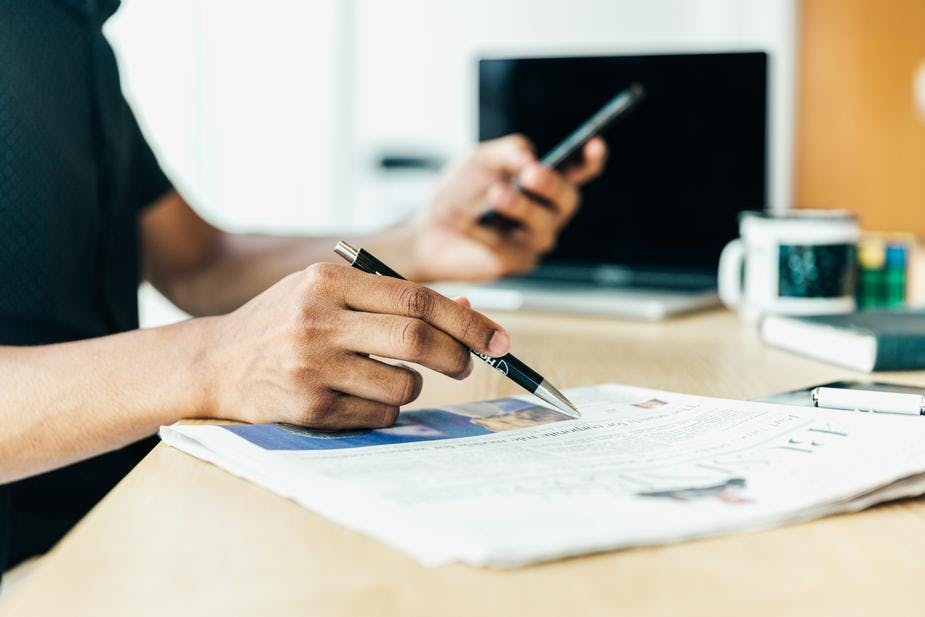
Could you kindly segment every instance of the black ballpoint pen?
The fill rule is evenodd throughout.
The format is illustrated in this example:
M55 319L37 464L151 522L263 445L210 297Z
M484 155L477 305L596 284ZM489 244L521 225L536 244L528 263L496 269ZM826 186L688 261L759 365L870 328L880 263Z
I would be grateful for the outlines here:
M519 385L569 416L576 418L581 415L577 408L556 388L535 371L511 354L496 358L471 350L470 351L475 355ZM387 266L365 250L356 248L345 242L339 241L334 251L354 267L367 273L401 279L405 278Z

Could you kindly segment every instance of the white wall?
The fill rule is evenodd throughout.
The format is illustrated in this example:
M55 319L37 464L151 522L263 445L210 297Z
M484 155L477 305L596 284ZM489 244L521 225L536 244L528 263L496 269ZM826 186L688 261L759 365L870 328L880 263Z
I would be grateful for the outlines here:
M339 118L341 76L335 71L343 27L336 0L262 0L127 0L105 28L120 60L124 89L171 180L207 219L229 230L292 233L309 233L329 230L337 225L340 205L335 185L343 187L342 173L348 166L337 156L339 139L332 118ZM149 326L175 321L185 316L146 285L141 291L141 324Z
M335 76L336 0L264 0L258 3L242 0L128 0L107 26L107 34L119 54L125 90L172 179L208 218L232 229L306 232L328 225L334 218L333 192L335 136L330 123L338 104L336 94L340 76Z
M304 233L375 227L405 217L426 202L434 178L427 173L383 174L374 166L377 156L388 151L434 153L451 159L466 152L476 141L476 63L477 55L531 55L699 50L762 49L771 53L771 202L776 208L789 206L793 120L796 0L263 0L127 0L106 28L121 60L125 90L161 160L179 188L207 218L229 229ZM142 306L144 323L151 325L179 317L146 289Z

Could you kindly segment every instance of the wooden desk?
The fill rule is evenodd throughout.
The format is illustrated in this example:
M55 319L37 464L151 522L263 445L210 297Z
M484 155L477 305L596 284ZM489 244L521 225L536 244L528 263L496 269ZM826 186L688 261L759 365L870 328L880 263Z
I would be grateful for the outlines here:
M922 614L925 608L925 500L903 501L854 515L839 516L765 532L614 552L503 572L456 566L428 569L380 543L350 531L203 462L161 444L52 551L32 577L14 592L6 609L10 615L306 615L666 615L867 615ZM610 381L742 399L855 374L762 346L755 332L724 311L716 311L653 324L606 320L498 314L513 334L517 354L534 362L554 382L565 387ZM428 374L423 404L485 398L514 392L510 382L481 367L464 384ZM883 377L925 385L925 372Z

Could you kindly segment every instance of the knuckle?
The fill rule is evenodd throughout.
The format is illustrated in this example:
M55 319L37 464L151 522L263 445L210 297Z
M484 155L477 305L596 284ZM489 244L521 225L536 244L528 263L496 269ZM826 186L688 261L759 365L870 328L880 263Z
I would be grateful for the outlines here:
M424 322L414 319L406 322L402 325L399 334L399 344L412 359L417 359L423 357L427 350L430 342L430 329Z
M482 338L476 336L486 329L483 325L482 320L478 313L472 310L467 310L462 317L459 327L459 340L466 341L474 340L472 338Z
M297 312L295 318L295 322L296 336L305 336L313 338L325 333L331 332L334 328L334 315L329 312L316 310L318 308L306 307L302 306Z
M305 284L308 289L325 288L334 280L337 275L339 268L333 264L325 263L315 263L306 268L304 272L304 276Z
M303 392L307 395L318 386L319 368L316 363L312 362L310 352L305 345L298 343L287 344L280 362L279 369L283 378L287 380L288 387L297 392Z
M335 402L336 397L334 393L328 390L320 390L308 393L306 401L301 413L302 424L309 427L322 428L326 428L330 423L331 411Z
M280 369L287 382L297 387L306 381L307 377L307 370L306 366L302 361L298 354L288 354L282 362Z
M386 428L394 425L398 418L399 412L399 407L396 405L386 405L378 415L375 423L377 428Z
M399 302L409 315L418 318L425 318L431 315L434 309L436 301L435 295L430 289L420 286L405 286L400 293Z
M452 370L449 374L449 376L460 379L468 375L471 362L470 353L464 346L458 346L457 351L453 360L453 366Z
M402 370L402 377L394 380L395 386L395 400L398 405L403 405L411 402L416 399L420 393L421 385L419 377L410 370Z

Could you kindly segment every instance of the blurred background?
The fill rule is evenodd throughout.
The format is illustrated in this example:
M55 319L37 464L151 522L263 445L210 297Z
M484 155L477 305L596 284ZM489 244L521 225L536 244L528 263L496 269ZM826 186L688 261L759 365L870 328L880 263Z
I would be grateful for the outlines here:
M471 149L478 139L478 58L753 50L768 52L767 207L845 208L858 212L865 228L925 234L925 103L915 98L925 96L925 4L920 0L580 0L565 2L514 0L312 0L267 0L258 4L241 0L128 0L106 27L120 60L125 90L163 166L184 195L211 221L230 230L330 233L367 230L403 219L426 203L441 166ZM142 291L142 325L162 324L182 316L148 287Z

